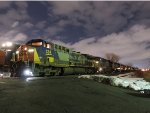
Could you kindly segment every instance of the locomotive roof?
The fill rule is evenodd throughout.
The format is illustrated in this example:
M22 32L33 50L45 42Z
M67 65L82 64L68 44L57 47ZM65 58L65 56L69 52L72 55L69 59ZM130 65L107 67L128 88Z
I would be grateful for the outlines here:
M31 39L33 40L29 40L26 44L33 42L47 42L42 39Z
M83 54L77 51L71 51L73 52L84 55L85 56L91 59L94 59L108 61L114 63L118 65L124 66L128 66L126 65L122 64L118 62L113 62L109 60L104 58L91 55L87 54ZM62 46L61 45L50 42L46 41L42 39L34 39L30 40L25 44L29 44L33 42L42 42L51 43L57 45L58 45L67 49L68 49L72 50L70 48ZM131 67L134 68L136 67L129 66L127 67ZM137 69L138 69L138 68L137 67Z

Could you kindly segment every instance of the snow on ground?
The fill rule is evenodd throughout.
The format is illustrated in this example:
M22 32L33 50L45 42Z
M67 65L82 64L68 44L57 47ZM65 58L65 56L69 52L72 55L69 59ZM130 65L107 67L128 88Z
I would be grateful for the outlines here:
M10 78L11 74L10 72L0 72L0 78Z
M84 78L96 80L96 81L109 84L113 86L117 86L131 89L136 90L141 90L150 89L150 82L146 82L143 78L138 78L134 77L134 74L132 73L127 73L125 74L121 74L117 76L113 76L97 75L82 75L78 77L80 78Z

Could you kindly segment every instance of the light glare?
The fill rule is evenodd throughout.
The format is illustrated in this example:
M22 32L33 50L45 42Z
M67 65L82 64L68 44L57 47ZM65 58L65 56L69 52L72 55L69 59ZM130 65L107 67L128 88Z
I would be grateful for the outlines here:
M99 69L100 73L103 69L101 66Z
M5 47L6 45L7 44L2 44L2 47Z
M28 52L34 52L34 49L29 49Z
M12 46L12 42L6 42L6 46L8 47Z
M97 65L99 62L100 61L96 61Z
M11 49L7 49L6 51L11 51Z
M16 54L19 54L19 51L16 51Z
M28 69L27 68L24 72L24 75L27 76L33 76L33 73Z
M25 46L24 50L26 51L27 49Z

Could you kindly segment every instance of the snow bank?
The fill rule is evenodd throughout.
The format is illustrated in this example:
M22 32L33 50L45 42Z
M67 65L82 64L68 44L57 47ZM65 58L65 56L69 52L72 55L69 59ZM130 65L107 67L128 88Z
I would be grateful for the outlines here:
M0 73L0 78L10 78L11 74L10 72L4 72Z
M142 79L144 78L135 78L133 75L133 73L128 73L126 74L121 74L117 76L113 76L97 75L82 75L78 77L81 78L85 78L94 80L100 82L109 84L113 86L117 86L121 87L128 88L135 90L141 90L150 89L150 83L145 81L145 80Z

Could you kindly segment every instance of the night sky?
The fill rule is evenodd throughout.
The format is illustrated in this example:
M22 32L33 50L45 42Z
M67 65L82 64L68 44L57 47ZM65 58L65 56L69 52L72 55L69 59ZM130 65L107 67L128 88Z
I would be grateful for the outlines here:
M0 38L1 42L6 41L12 41L15 43L24 43L31 39L37 38L41 38L47 41L50 41L61 44L74 49L83 53L87 53L93 55L104 57L106 53L114 53L120 56L121 58L119 62L126 64L132 63L134 67L135 66L142 68L150 67L150 1L142 2L143 1L136 2L126 1L128 2L116 1L93 1L69 1L65 2L63 1L57 2L59 1L31 2L32 1L25 2L21 1L11 2L0 1Z

